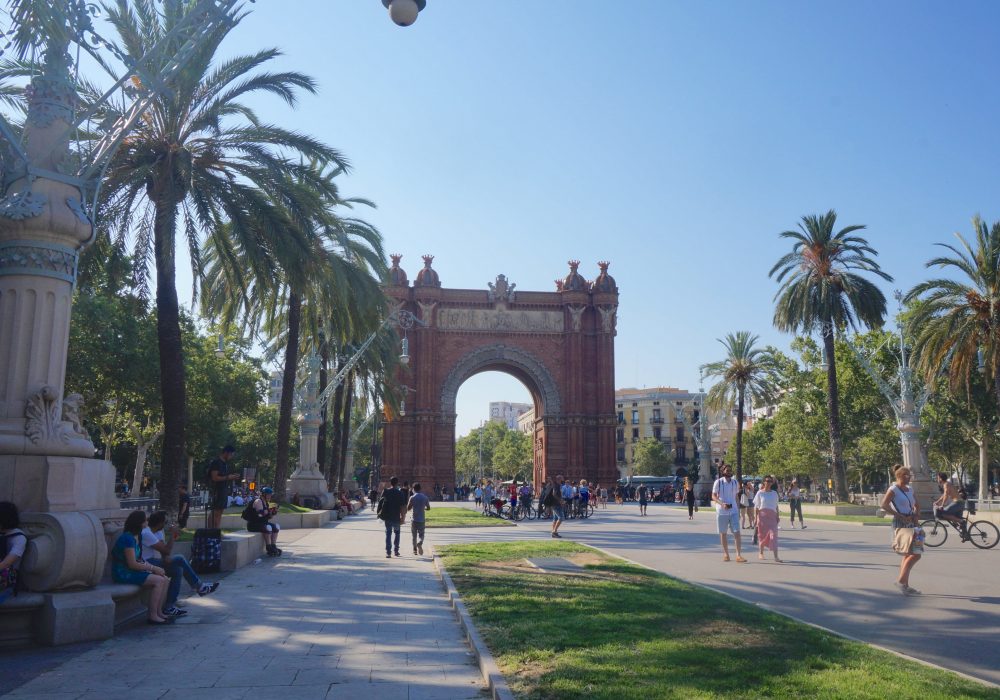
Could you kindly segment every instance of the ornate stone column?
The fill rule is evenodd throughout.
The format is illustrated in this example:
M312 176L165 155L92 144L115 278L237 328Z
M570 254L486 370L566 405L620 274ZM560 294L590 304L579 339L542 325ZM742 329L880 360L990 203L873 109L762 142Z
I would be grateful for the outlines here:
M21 176L9 185L0 206L0 499L16 502L33 543L23 562L24 582L33 590L51 591L98 584L106 558L105 522L112 531L118 518L113 469L109 462L92 459L95 449L80 421L81 396L65 393L64 386L71 304L79 251L93 239L93 227L81 204L81 189L65 173L70 157L67 137L77 96L69 79L68 42L52 42L46 50L44 71L29 86L29 110L21 142L23 165Z
M298 420L300 431L300 447L299 464L296 470L291 474L287 488L288 493L295 493L301 499L313 499L319 507L330 508L335 500L329 491L325 477L319 470L318 457L318 434L321 421L321 407L318 401L318 383L319 357L313 352L308 361L308 377L306 383L306 396L302 405L302 413Z

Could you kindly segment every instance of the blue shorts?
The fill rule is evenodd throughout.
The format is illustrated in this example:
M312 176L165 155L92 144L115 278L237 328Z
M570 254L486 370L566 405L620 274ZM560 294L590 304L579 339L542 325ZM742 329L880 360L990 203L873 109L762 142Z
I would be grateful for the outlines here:
M719 534L726 534L727 530L731 530L735 534L740 534L740 518L739 509L735 507L727 510L723 509L717 511L717 525Z
M551 509L552 513L553 521L560 521L564 519L564 513L562 508L554 505Z

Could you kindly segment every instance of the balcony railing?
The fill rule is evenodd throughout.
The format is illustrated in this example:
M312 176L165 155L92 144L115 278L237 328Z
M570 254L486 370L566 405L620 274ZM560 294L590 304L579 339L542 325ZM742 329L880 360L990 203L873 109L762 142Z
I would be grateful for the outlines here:
M654 416L649 419L650 424L663 424L664 420L662 416Z

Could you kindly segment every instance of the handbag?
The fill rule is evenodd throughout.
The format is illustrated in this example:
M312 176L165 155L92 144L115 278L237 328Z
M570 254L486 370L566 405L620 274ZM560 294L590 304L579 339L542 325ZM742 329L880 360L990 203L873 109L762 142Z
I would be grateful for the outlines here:
M895 529L894 534L892 548L894 552L902 556L907 556L916 552L915 533L913 527L902 527ZM922 544L918 549L922 552Z

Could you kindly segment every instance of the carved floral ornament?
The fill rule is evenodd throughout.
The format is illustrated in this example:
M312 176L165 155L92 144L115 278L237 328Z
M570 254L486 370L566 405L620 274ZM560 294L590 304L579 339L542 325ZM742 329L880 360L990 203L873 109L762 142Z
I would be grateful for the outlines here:
M82 439L89 440L89 435L82 424L80 414L83 404L83 398L79 393L70 394L62 402L58 402L58 394L52 386L44 385L39 392L28 397L25 409L25 434L33 444L56 441L66 444L72 439Z
M70 248L51 244L16 240L14 241L0 242L0 275L26 273L59 278L71 282L75 281L77 272L78 254Z

